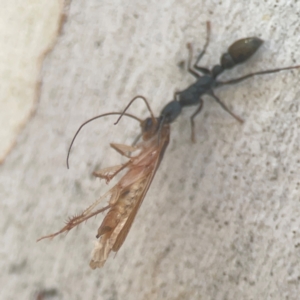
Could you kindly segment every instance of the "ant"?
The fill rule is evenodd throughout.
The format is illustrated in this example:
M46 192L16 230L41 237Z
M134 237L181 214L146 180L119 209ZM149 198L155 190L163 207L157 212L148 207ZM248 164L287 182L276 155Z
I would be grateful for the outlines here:
M214 89L224 85L235 84L254 76L273 73L281 71L300 68L300 65L266 70L248 74L238 78L232 79L228 81L220 81L216 78L225 71L232 68L238 64L242 63L249 59L258 49L264 41L256 37L252 37L241 39L236 41L228 48L227 53L222 54L220 60L220 64L213 66L211 70L197 65L205 53L209 44L210 34L210 22L205 23L207 27L206 42L203 49L198 56L195 63L192 65L193 50L192 45L188 42L187 47L189 51L188 66L188 72L197 78L196 82L192 84L184 90L174 93L174 100L170 101L163 109L160 115L165 117L165 123L172 123L179 115L183 107L187 106L198 105L198 107L190 118L191 124L191 138L194 143L195 141L194 124L194 119L201 111L203 104L202 96L206 94L214 98L216 102L220 104L222 108L226 111L238 121L243 124L243 121L240 117L236 115L214 94Z

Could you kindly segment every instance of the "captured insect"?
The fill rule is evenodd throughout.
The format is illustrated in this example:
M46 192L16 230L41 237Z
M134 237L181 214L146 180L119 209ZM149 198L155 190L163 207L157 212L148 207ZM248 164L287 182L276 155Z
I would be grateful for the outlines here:
M230 114L240 122L244 121L228 109L226 105L214 94L213 90L218 87L240 82L254 76L278 72L282 70L299 69L300 65L282 68L273 69L252 73L227 81L220 81L216 78L226 70L246 61L256 52L264 41L256 37L244 38L235 42L229 47L227 52L221 56L220 64L216 65L210 70L197 65L205 53L209 43L210 29L210 22L207 22L207 33L206 42L203 50L198 56L193 66L191 62L193 54L191 44L187 45L189 50L188 71L197 78L196 82L184 90L174 94L174 99L163 108L159 117L155 117L146 98L142 96L136 96L129 103L123 112L110 112L95 117L83 123L76 132L70 145L67 157L67 167L70 151L76 138L83 126L96 119L111 115L119 115L116 125L124 115L140 122L142 141L132 146L121 144L111 144L112 148L122 155L128 158L127 163L103 169L92 174L97 177L105 179L107 183L123 170L127 170L118 183L80 214L69 219L64 227L55 233L41 237L38 241L47 238L52 238L77 226L88 219L101 213L107 211L96 236L98 240L93 250L90 265L92 269L99 268L104 265L111 251L117 252L124 242L130 229L139 208L143 201L162 160L170 138L170 124L178 117L185 106L198 105L198 107L191 117L192 140L195 141L194 126L194 119L201 111L203 104L201 96L206 94L212 97ZM142 120L135 116L125 112L138 97L144 101L150 113L150 117ZM98 209L100 203L105 199L108 199L108 205Z
M198 107L190 118L192 131L191 135L192 141L195 141L194 124L194 119L201 111L203 104L202 96L206 94L214 98L216 102L220 104L223 109L241 123L243 123L243 120L232 112L213 92L214 89L225 85L235 84L254 76L278 72L284 70L288 70L300 68L300 65L273 69L251 73L238 78L232 79L228 81L220 81L216 78L225 71L232 68L237 65L242 63L249 59L258 49L264 41L256 37L244 38L236 41L228 48L227 52L222 55L220 59L220 64L213 66L211 70L197 65L205 53L209 44L210 34L210 22L205 23L207 28L206 41L203 49L198 56L195 63L192 65L193 49L191 44L187 44L187 48L189 49L188 68L188 72L196 77L197 81L182 91L175 92L173 101L171 101L162 109L162 114L168 115L169 119L175 120L181 112L182 108L186 106L198 105Z
M111 144L111 147L129 160L124 164L103 169L94 173L95 176L106 180L107 183L120 172L126 169L128 170L119 181L116 185L80 214L69 219L64 227L56 233L42 237L37 241L47 238L52 238L61 233L68 231L101 212L108 211L100 227L96 236L99 240L96 245L93 251L90 266L93 269L102 267L107 259L111 251L117 252L122 245L130 229L139 208L149 188L162 159L169 142L170 132L170 126L163 114L156 119L146 99L141 96L136 96L130 102L122 113L114 112L103 114L95 117L87 121L80 126L73 139L70 146L67 158L67 166L70 151L74 141L80 130L88 123L98 118L110 115L121 115L115 124L117 124L123 116L131 117L139 122L141 127L141 134L143 141L134 146L130 146L121 144ZM146 104L151 116L143 120L126 112L130 105L138 98L143 99ZM105 199L109 199L108 205L98 209L99 204ZM137 155L133 156L130 154L140 151Z

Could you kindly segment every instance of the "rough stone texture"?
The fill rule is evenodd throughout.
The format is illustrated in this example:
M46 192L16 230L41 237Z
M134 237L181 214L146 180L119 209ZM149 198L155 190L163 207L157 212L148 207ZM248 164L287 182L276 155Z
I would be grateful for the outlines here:
M1 216L0 225L2 240L0 268L1 299L32 299L43 289L49 292L44 299L281 299L299 299L300 285L300 191L300 140L299 136L300 110L299 71L284 72L252 79L235 86L225 87L216 92L234 111L245 119L245 124L240 125L210 99L206 96L204 110L196 120L197 143L193 145L190 140L189 116L195 108L186 109L180 118L172 126L171 143L126 241L115 258L111 257L103 269L92 271L88 265L90 254L101 217L92 219L67 235L36 243L37 238L60 228L67 216L80 212L109 188L90 175L95 169L120 163L125 160L108 148L110 142L131 143L140 130L134 121L124 119L118 126L113 126L114 117L97 121L86 127L78 138L72 152L69 172L65 166L66 152L73 134L83 121L99 113L122 110L131 98L139 93L146 96L157 114L172 97L174 90L184 88L194 80L181 65L187 58L186 42L193 42L197 51L204 45L206 19L212 22L211 44L201 64L211 67L231 43L239 38L255 35L267 41L251 60L227 73L223 78L233 78L252 71L300 63L300 6L298 1L135 1L81 1L73 0L61 35L53 51L46 59L42 73L43 85L37 113L20 136L17 145L0 169ZM142 101L132 105L131 112L145 118L148 113Z
M57 0L51 1L45 0L2 0L0 12L0 76L0 108L0 164L4 160L15 143L19 133L35 111L39 96L39 77L42 63L45 55L50 50L56 39L60 27L63 5L63 0Z

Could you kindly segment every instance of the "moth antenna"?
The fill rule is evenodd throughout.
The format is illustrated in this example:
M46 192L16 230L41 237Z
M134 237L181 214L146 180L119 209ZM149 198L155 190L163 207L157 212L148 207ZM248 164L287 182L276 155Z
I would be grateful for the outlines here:
M126 116L134 119L141 123L143 121L134 115L123 112L122 113L118 112L109 112L111 113L107 113L96 116L86 121L79 127L74 136L72 140L68 150L66 162L68 170L69 168L69 160L70 152L72 148L74 142L77 136L83 127L87 124L99 118L101 118L105 116L114 115L124 115Z
M118 124L118 123L123 116L123 115L127 115L125 113L129 107L130 107L133 102L139 98L143 100L145 103L151 115L151 119L154 120L155 120L154 114L153 113L147 100L144 96L138 95L134 97L129 103L124 110L120 116L114 124L114 125Z

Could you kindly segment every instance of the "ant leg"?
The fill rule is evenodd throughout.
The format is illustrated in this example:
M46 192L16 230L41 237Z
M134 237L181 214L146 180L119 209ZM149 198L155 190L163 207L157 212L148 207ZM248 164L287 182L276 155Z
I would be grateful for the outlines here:
M205 53L207 48L209 44L210 38L210 24L209 20L206 24L207 28L206 38L206 42L203 49L198 56L195 63L194 63L193 67L197 70L203 73L204 74L210 74L210 71L206 68L200 67L202 66L198 66L198 64L201 59Z
M189 43L188 42L187 47L189 51L188 66L188 72L197 78L197 79L201 77L201 75L192 68L192 62L193 52L193 48L191 43ZM208 69L207 71L209 72Z
M207 25L207 29L206 42L203 49L198 56L196 61L192 68L192 63L193 51L192 44L190 43L187 44L187 47L189 51L188 67L188 71L197 78L201 77L200 74L195 71L196 70L204 74L210 74L210 70L206 68L198 66L197 65L200 60L205 53L209 43L210 29L210 23L209 21L205 24Z
M211 90L208 94L216 100L216 102L220 104L222 108L226 111L238 121L241 123L245 122L239 117L240 116L235 115L232 111L228 109L226 105L216 96L214 94Z
M285 70L297 69L300 68L300 65L296 65L296 66L287 67L268 70L251 73L241 77L227 81L217 81L216 84L217 87L229 84L234 84L242 81L255 76L257 75L261 75L273 73L279 72Z
M195 127L194 119L196 116L197 115L201 112L203 104L203 101L200 97L199 101L199 105L197 109L190 118L191 124L191 139L194 144L195 142L195 134L194 125Z

